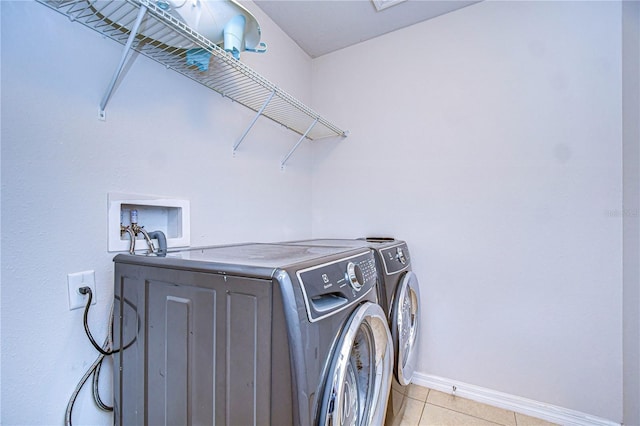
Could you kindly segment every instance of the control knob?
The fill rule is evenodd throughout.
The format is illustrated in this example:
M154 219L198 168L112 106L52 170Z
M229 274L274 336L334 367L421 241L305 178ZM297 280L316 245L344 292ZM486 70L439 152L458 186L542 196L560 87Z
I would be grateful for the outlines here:
M398 247L396 253L396 259L399 261L404 265L406 264L406 258L404 252L401 247Z
M360 266L350 261L347 266L346 276L349 283L354 290L358 291L362 288L364 281L364 277Z

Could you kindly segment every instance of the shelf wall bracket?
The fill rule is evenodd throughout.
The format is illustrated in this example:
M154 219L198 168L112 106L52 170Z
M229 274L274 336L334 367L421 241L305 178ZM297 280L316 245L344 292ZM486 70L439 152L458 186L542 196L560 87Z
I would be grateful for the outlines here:
M261 108L259 110L254 118L242 135L234 145L233 148L233 154L235 155L237 149L243 141L249 132L255 124L260 116L261 116L268 105L274 96L276 91L277 90L273 89L269 97L265 101Z
M261 110L254 121L261 115L301 136L315 118L320 117L312 130L306 132L306 139L315 140L336 136L347 136L346 132L323 118L313 110L270 81L192 28L180 16L165 11L165 6L171 2L156 0L35 0L51 9L117 43L123 48L120 64L112 70L113 80L105 88L104 96L98 106L99 119L105 120L105 109L118 88L118 83L125 78L128 66L136 57L132 55L140 54L236 102L252 111L245 126L255 113ZM185 49L203 49L211 54L212 67L207 71L198 71L191 62L184 60ZM247 135L249 130L238 140L229 141L236 151ZM193 0L188 3L196 3L201 0Z
M316 117L316 118L294 146L293 147L283 159L280 164L281 170L284 170L285 165L288 160L295 151L313 128L317 123L320 117Z
M100 104L99 117L102 121L106 119L105 107L108 103L117 82L121 74L125 64L128 58L134 41L147 9L146 5L141 5L137 15L136 20L131 30L123 51L119 64L110 82L106 92Z

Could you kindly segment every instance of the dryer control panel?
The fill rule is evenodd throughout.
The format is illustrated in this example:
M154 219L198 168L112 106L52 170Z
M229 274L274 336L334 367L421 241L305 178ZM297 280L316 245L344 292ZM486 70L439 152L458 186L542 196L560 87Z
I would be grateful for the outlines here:
M380 250L384 262L385 274L390 275L395 274L410 267L410 257L408 248L406 244L402 242L402 244L392 247Z
M311 323L327 317L348 307L359 301L374 288L377 282L377 272L372 251L367 252L300 270L296 274L302 290L308 317Z

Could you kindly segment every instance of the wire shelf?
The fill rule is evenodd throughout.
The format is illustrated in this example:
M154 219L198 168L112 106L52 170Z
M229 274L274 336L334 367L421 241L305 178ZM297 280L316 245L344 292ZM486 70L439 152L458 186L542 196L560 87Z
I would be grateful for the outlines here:
M141 8L146 8L139 26L140 30L135 32L131 45L132 49L248 108L278 123L308 139L314 140L328 137L347 136L346 132L330 122L311 109L206 38L148 0L36 0L41 3L65 15L71 20L82 24L126 46ZM208 70L202 72L197 65L187 65L187 52L194 48L203 49L211 54ZM233 149L239 145L245 134Z

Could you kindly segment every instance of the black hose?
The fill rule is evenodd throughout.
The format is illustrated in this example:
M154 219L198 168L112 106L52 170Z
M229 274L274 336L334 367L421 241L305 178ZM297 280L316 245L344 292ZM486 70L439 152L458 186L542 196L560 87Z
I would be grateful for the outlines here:
M118 352L119 350L114 351L110 349L106 350L101 347L95 340L92 335L89 328L88 321L88 315L90 307L92 300L92 292L90 287L81 287L78 291L82 294L88 294L88 300L84 311L84 315L83 320L85 332L89 340L96 350L103 355L111 355Z
M84 374L74 390L68 402L65 414L65 426L72 426L72 411L79 393L89 377L93 374L93 394L94 400L100 409L107 411L113 411L113 407L109 406L103 402L98 392L98 384L101 367L105 357L105 352L111 347L111 329L109 328L100 354ZM92 301L92 293L90 287L82 287L79 291L83 294L89 294L88 300L85 309L84 319L85 329L89 336L87 321L88 311ZM113 320L113 305L112 307L109 320L110 325ZM90 337L90 342L94 342L93 337ZM116 353L112 351L110 353Z
M101 410L111 412L109 411L113 411L113 407L106 404L102 399L99 392L99 379L102 366L104 359L105 355L100 355L101 358L95 367L93 371L93 397L96 404Z
M97 365L101 363L104 357L101 353L91 366L85 373L80 381L77 385L68 403L67 408L65 414L65 426L72 426L72 412L75 402L80 391L89 377L93 374Z

